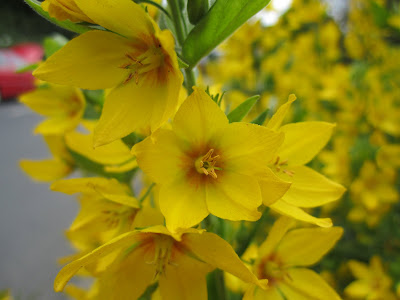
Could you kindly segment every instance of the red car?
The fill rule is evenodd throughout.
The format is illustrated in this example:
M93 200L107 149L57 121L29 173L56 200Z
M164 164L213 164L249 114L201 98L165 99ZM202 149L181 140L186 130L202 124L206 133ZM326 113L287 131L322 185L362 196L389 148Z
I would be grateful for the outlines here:
M16 71L35 63L39 62L42 58L44 53L43 49L39 44L31 43L25 43L4 49L0 49L0 99L6 99L15 97L24 92L34 89L34 78L30 72L18 73Z

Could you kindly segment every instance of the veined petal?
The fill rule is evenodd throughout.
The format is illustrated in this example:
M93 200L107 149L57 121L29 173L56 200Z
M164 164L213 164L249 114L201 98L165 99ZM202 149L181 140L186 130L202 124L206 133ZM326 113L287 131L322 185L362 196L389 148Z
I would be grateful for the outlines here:
M279 108L275 114L273 115L271 119L266 126L269 129L274 130L278 130L280 127L283 120L290 108L292 103L296 100L296 96L294 94L290 94L287 102L281 106Z
M150 257L142 247L138 247L132 251L121 260L113 264L99 279L99 295L101 295L101 299L112 299L125 300L138 299L152 282L156 271L155 265L151 263L154 257Z
M255 284L265 289L265 282L260 282L257 278L245 265L236 254L231 245L217 235L209 232L205 232L201 234L191 234L191 233L184 235L182 241L190 251L203 261L215 267L228 272L246 282Z
M324 147L331 137L335 124L324 122L300 122L298 123L292 123L282 126L280 130L285 133L285 140L279 151L279 155L282 160L288 160L288 164L291 166L307 164Z
M91 30L73 39L39 66L33 73L35 77L48 82L79 87L86 89L100 89L111 88L122 82L128 75L127 70L118 67L127 61L125 55L130 49L129 42L127 39L113 33L99 30Z
M285 215L293 218L298 220L310 223L315 224L322 227L331 227L332 223L331 219L327 218L317 218L310 215L301 209L286 202L282 199L281 199L271 205L270 204L270 208L274 210L283 215Z
M257 180L252 177L232 172L225 171L222 175L215 179L215 182L209 182L206 186L206 200L208 209L210 213L220 218L237 221L238 220L245 220L254 221L260 218L261 214L257 209L262 203L260 187Z
M174 259L174 264L168 265L166 268L164 276L160 276L159 283L160 292L163 300L187 300L185 299L202 300L207 299L207 291L206 274L214 269L211 266L194 259L183 253L175 253L176 259Z
M285 235L278 246L277 251L284 261L286 266L307 266L312 265L319 261L336 243L343 234L343 229L340 227L332 227L330 228L303 228L290 231Z
M293 268L288 270L288 273L291 280L286 280L285 285L289 286L294 290L305 296L309 299L339 300L341 299L337 293L322 279L320 275L311 270L303 268ZM293 299L289 297L288 299Z
M341 185L330 180L324 176L310 168L305 166L294 166L289 169L294 173L293 177L283 173L279 173L280 178L287 181L292 182L292 184L289 189L283 197L284 201L292 205L300 207L317 207L336 200L340 198L345 191L345 188Z
M157 73L151 72L142 75L137 82L132 80L119 86L111 91L106 97L101 117L95 129L94 142L95 147L109 143L117 139L124 137L137 129L148 128L152 131L156 130L174 114L179 100L179 93L183 79L179 70L175 70L161 75Z
M108 29L124 36L139 39L146 35L151 35L155 32L151 20L142 7L130 0L74 0L81 10L87 15L96 23Z
M208 216L209 212L206 205L205 196L205 188L201 186L195 186L190 184L180 177L171 183L161 186L159 200L160 209L166 220L166 226L171 232L175 232L182 228L186 228L191 227L201 222L204 218Z
M63 161L58 159L50 159L48 160L42 160L38 161L28 160L21 160L19 164L23 171L36 180L45 182L57 180L62 178L66 176L72 172L73 168L67 164Z
M172 124L174 130L178 136L193 144L205 144L213 138L216 132L228 125L228 119L217 104L202 90L195 87L193 92L185 101L177 112Z
M261 177L260 175L259 183L261 190L263 205L268 206L274 203L283 197L291 187L291 183L286 181L282 180L277 176L267 167L264 171Z
M181 163L181 158L184 154L180 147L179 147L181 143L175 133L170 130L164 129L160 129L151 136L133 147L132 151L137 157L137 162L139 166L154 182L158 183L167 184L175 180L178 176L182 176L180 167Z
M259 248L259 257L262 258L267 256L275 250L286 233L287 231L295 225L295 222L291 217L281 216L274 224L268 234L267 239L263 242Z
M95 162L105 165L117 165L122 164L133 159L133 156L130 152L129 147L124 144L121 140L117 140L111 143L95 149L93 147L93 134L83 134L79 132L70 132L65 136L65 140L68 147L72 150L82 155Z
M280 145L281 146L284 140L284 135L270 130L262 126L249 123L241 123L237 122L231 124L220 131L220 135L215 143L217 148L221 150L221 156L223 156L223 160L227 162L225 168L231 171L252 176L264 173L268 163L274 156Z
M78 259L64 267L58 274L55 279L54 284L54 291L58 292L62 291L65 286L75 273L79 271L83 267L98 260L116 250L122 249L127 246L134 244L140 232L132 231L121 235L104 244L88 254Z

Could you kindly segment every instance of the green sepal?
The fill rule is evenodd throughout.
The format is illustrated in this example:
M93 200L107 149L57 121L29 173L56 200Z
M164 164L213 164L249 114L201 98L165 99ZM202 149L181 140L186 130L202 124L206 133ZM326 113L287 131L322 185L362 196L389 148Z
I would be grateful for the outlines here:
M254 119L251 122L251 123L259 125L263 125L268 115L270 109L268 108L261 113Z
M178 55L177 54L178 63L180 68L185 69L187 69L189 66L190 65L186 62L185 62L183 58L182 58Z
M258 100L259 100L260 96L258 95L254 95L246 100L235 108L235 109L228 114L227 117L230 123L235 122L239 122L247 115Z
M140 142L144 139L143 137L133 132L128 135L124 137L121 139L124 143L126 145L130 148L131 148L136 144Z
M16 72L17 73L24 73L26 72L35 70L38 66L38 65L36 62L35 64L31 64L18 69Z
M26 4L27 4L35 11L40 15L49 21L58 26L67 30L77 33L81 34L90 30L92 29L88 26L75 23L68 20L60 21L54 18L50 17L49 13L43 10L41 6L41 2L40 2L36 0L24 0Z
M244 23L268 4L271 0L217 0L208 12L193 29L189 34L184 43L183 48L183 55L191 67L193 67L205 56L229 36Z

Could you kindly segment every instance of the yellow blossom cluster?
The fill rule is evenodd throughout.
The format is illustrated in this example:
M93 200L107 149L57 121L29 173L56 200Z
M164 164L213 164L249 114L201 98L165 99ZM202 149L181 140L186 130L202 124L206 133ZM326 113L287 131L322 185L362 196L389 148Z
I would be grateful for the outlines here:
M45 0L38 9L49 20L80 33L40 63L33 75L39 79L37 89L21 96L20 101L46 118L34 131L45 139L53 157L42 161L21 160L21 168L34 179L51 183L50 190L76 196L81 209L65 234L77 252L61 259L64 266L55 278L54 289L59 292L64 290L73 299L244 299L333 300L342 298L314 266L334 247L343 234L343 227L333 226L334 209L346 190L340 182L350 187L350 194L362 204L381 209L380 197L365 193L365 189L385 190L384 200L389 207L398 199L385 178L395 180L396 176L385 171L390 159L398 162L395 142L389 144L383 135L395 135L397 118L382 115L397 97L382 104L382 111L364 115L362 127L356 121L375 105L373 95L383 89L378 83L367 92L372 99L364 101L358 89L346 79L361 62L342 62L343 33L318 2L296 0L289 11L272 27L265 28L259 23L244 23L269 3L265 0L237 1L216 0L210 9L203 0L195 2L206 10L194 20L190 18L195 1L67 0ZM368 134L370 125L378 132L370 137L378 151L376 162L383 170L378 179L373 176L375 161L365 165L351 185L353 158L348 144L361 133ZM89 291L67 283L74 275L91 277L94 281ZM365 78L382 76L381 65L377 63L375 72L366 71ZM206 59L196 64L237 29L233 35ZM337 167L337 159L342 159L348 165ZM329 144L320 159L314 159ZM336 138L328 144L335 131ZM337 156L335 146L342 150Z

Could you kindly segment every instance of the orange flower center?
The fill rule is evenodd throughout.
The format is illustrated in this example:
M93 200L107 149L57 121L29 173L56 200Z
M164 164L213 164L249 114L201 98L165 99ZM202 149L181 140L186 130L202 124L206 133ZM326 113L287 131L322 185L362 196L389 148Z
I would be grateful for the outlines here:
M163 65L165 57L164 58L164 53L161 47L161 44L157 43L154 45L150 46L147 50L142 53L138 55L129 53L125 54L125 56L128 60L128 62L120 66L120 68L130 70L128 77L125 79L124 84L125 84L134 79L137 85L139 81L139 76L146 73L159 68Z
M278 256L277 256L273 254L268 257L263 258L261 261L256 267L258 278L263 279L268 279L270 285L276 284L283 281L285 278L289 276L284 266L282 261L280 260Z
M219 155L213 156L214 149L210 149L207 153L207 154L198 158L195 162L195 166L198 173L202 174L209 175L215 179L217 178L217 174L216 174L215 170L220 170L222 169L215 166L217 162L220 157Z

